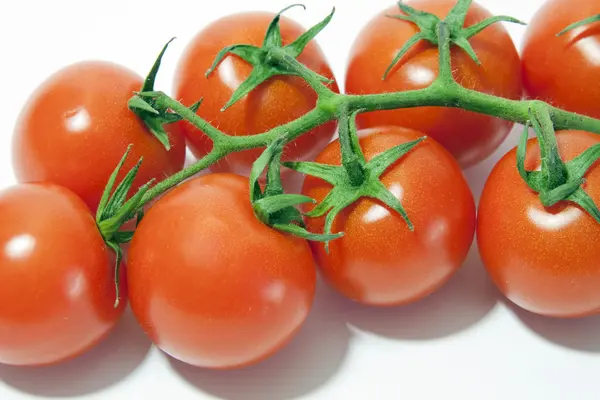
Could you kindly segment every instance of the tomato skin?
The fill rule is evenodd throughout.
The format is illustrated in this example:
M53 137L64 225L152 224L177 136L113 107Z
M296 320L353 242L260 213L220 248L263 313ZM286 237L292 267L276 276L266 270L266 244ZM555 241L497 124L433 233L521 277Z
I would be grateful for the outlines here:
M221 49L227 46L241 43L261 46L268 26L275 14L254 12L237 14L225 17L209 25L193 39L179 63L174 86L175 97L185 104L192 104L201 98L205 99L197 113L227 134L241 136L260 134L302 116L316 107L317 95L300 77L274 77L265 82L244 98L224 112L220 111L240 84L246 79L252 70L252 66L236 56L229 55L207 80L204 75ZM312 160L329 142L333 136L336 126L335 122L328 122L305 134L286 147L284 158L296 160ZM263 149L253 149L230 155L211 167L212 171L231 172L248 176L253 162L261 153ZM333 80L333 74L319 46L314 41L308 44L298 60L314 71ZM184 132L189 146L196 157L200 158L212 150L212 142L189 123L180 123L175 126ZM284 46L291 43L305 31L302 27L286 17L280 19L281 32ZM335 83L330 86L333 91L340 92Z
M167 152L162 145L145 127L142 121L126 106L134 91L139 91L143 83L142 78L133 72L119 65L103 62L88 61L71 65L55 73L36 90L25 106L16 125L13 142L13 166L18 182L51 182L71 189L85 201L92 211L96 210L108 179L130 144L134 144L120 178L144 155L144 162L136 178L132 192L152 178L161 180L183 168L185 156L185 142L183 136L175 132L170 134L172 149Z
M121 300L119 307L115 309L114 259L108 250L85 203L72 192L62 187L49 184L23 184L3 190L0 194L0 291L0 363L21 366L33 366L54 364L78 356L101 341L112 329L124 311L127 301L125 283L120 284Z
M314 257L326 281L345 296L364 304L382 306L401 305L419 300L441 287L463 263L473 240L475 225L475 207L473 197L458 164L444 148L432 139L427 139L387 170L381 178L386 187L400 199L415 227L412 233L401 216L380 205L379 201L363 198L339 214L333 224L333 232L344 231L345 237L331 242L329 255L321 243L311 242ZM420 132L398 127L380 127L360 131L360 144L368 160L387 149L423 136ZM332 187L322 180L310 176L306 178L302 193L321 203ZM334 141L316 160L321 163L340 165L339 145ZM307 224L309 231L323 232L324 218L308 218Z
M305 320L312 305L316 282L316 268L306 241L279 233L258 221L254 215L249 201L248 180L238 175L219 173L196 178L174 189L152 207L138 228L130 249L128 277L132 310L142 326L158 347L175 358L193 365L217 369L235 368L258 362L275 352L289 341Z
M600 119L600 109L597 102L600 97L600 88L597 84L600 79L600 71L598 67L598 52L600 52L600 24L594 23L574 30L559 37L555 35L571 24L600 13L600 2L585 0L548 0L534 16L529 24L524 38L522 56L522 69L524 84L528 97L547 101L558 107Z
M545 209L534 192L522 180L516 168L516 150L512 150L498 162L487 181L480 201L477 234L479 249L483 261L492 279L505 296L520 307L537 314L556 317L578 317L599 313L600 307L600 225L589 215L572 203L560 203L553 207ZM557 135L560 154L564 160L571 160L591 146L600 143L600 136L582 131L560 131ZM596 163L586 175L587 182L583 187L596 203L600 205L600 169ZM540 166L539 149L536 138L528 142L526 165L527 170L534 170Z
M422 89L428 87L438 75L438 49L428 42L420 41L392 71L386 79L382 81L382 76L403 44L419 31L413 23L387 17L386 14L396 15L401 13L396 5L380 13L362 30L353 46L346 75L346 91L350 94L382 93ZM469 167L488 157L506 137L512 126L511 122L459 109L436 107L417 107L419 108L372 112L359 115L357 122L360 129L388 125L402 126L420 131L437 140L457 158L463 167ZM501 24L494 24L469 40L482 63L479 67L462 49L452 46L452 65L456 81L470 89L516 100L521 98L522 90L519 55L507 31ZM436 15L442 19L455 4L456 0L412 0L404 3ZM491 16L489 12L474 2L468 12L465 25L469 26Z

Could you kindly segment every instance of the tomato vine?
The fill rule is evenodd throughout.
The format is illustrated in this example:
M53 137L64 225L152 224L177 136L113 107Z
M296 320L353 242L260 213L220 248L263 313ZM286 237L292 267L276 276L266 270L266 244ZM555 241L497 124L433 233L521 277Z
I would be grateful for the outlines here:
M253 66L253 72L239 87L225 107L229 107L266 80L276 75L293 75L301 77L319 96L315 108L301 117L263 133L251 136L229 136L195 113L201 102L186 106L162 92L154 90L154 80L167 43L148 77L143 89L130 100L130 109L140 116L159 139L166 137L161 130L163 124L186 120L197 128L213 142L213 150L192 165L150 188L145 187L138 204L138 210L153 199L232 153L254 148L268 147L267 151L273 153L273 148L287 144L312 129L330 121L337 120L342 128L342 167L334 172L314 163L286 163L288 167L329 180L337 189L339 205L327 204L317 207L319 216L330 213L329 222L342 209L363 196L376 197L401 214L410 227L410 216L404 214L401 204L391 201L386 189L373 184L377 178L369 175L370 168L361 158L352 119L356 114L370 111L431 106L460 108L532 126L544 149L545 161L541 171L529 172L519 163L518 168L530 187L539 193L544 204L554 204L562 199L578 203L600 222L600 211L581 188L583 174L600 155L597 149L591 149L576 166L562 163L554 136L556 130L571 129L584 130L600 134L600 120L565 111L538 100L511 100L468 89L460 85L452 76L451 45L457 45L477 62L477 57L467 40L494 23L502 21L522 23L512 17L500 16L491 18L469 27L464 27L465 16L473 0L459 0L445 20L399 3L399 8L405 15L389 16L417 25L420 31L399 53L392 65L404 56L409 47L420 40L427 40L439 48L439 74L436 80L426 89L380 94L352 95L338 94L328 87L330 81L309 69L296 59L308 42L327 26L335 11L287 46L283 46L278 24L281 13L292 7L288 7L276 15L267 31L262 47L241 44L227 47L220 52L210 70L206 72L207 77L228 54L235 54ZM299 218L290 218L285 225L269 223L270 218L259 210L257 214L261 220L279 229L311 239L327 241L333 238L330 231L324 235L312 234L289 225L302 224ZM276 199L270 201L271 208L277 212L309 200L296 198L297 202L290 201L291 197L279 197L283 202L279 208ZM415 141L403 151L394 150L384 166L391 164L419 142ZM250 200L264 202L269 190ZM270 156L267 164L280 163L279 156ZM105 237L114 237L114 229L104 230ZM135 213L129 212L123 214L123 223ZM282 190L277 190L274 196L283 196ZM278 170L263 164L263 169Z

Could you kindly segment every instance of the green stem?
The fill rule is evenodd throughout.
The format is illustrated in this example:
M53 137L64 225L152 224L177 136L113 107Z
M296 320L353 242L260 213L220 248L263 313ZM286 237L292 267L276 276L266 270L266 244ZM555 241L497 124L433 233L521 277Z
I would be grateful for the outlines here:
M207 155L192 165L182 170L157 184L144 195L140 203L140 209L146 204L165 192L178 185L182 182L201 172L215 163L225 156L230 153L224 150L215 148Z
M566 167L559 154L555 132L549 110L545 107L535 102L530 109L530 116L532 125L536 132L540 149L541 167L541 173L542 179L545 183L545 190L551 190L555 189L566 183L568 178Z
M282 125L264 133L250 136L229 136L226 142L229 152L233 152L247 149L265 147L269 145L272 141L281 136L287 135L290 142L305 133L335 118L335 113L321 108L315 108L303 116L286 124Z
M353 138L352 126L354 125L354 115L349 113L347 104L344 104L339 113L339 140L341 149L341 159L342 165L346 170L351 184L355 187L359 187L365 182L366 176L365 167L366 163L359 145L355 137Z
M305 80L312 89L316 92L320 99L327 97L331 97L337 94L324 84L317 74L313 73L296 59L278 48L279 51L272 52L271 56L275 59L282 65L286 66L289 71L292 71Z
M161 92L155 92L157 95L155 99L157 106L173 110L176 113L191 123L200 130L213 141L219 141L224 139L228 136L220 131L187 107L163 93Z
M229 136L219 132L220 137L215 143L213 150L204 157L185 169L160 182L147 192L142 199L141 204L142 206L146 204L183 181L193 176L214 164L229 154L240 151L254 148L258 148L267 146L277 138L284 135L288 134L289 142L306 132L327 122L335 117L327 112L318 108L315 108L304 116L284 125L275 128L268 132L262 134L251 136ZM200 129L202 129L197 123L199 119L205 121L199 117L195 118L191 122ZM175 102L175 100L169 99L165 104ZM168 106L174 110L175 108Z
M453 85L455 82L453 78L452 71L450 40L450 30L446 22L440 21L437 28L438 42L439 64L438 84L447 85Z

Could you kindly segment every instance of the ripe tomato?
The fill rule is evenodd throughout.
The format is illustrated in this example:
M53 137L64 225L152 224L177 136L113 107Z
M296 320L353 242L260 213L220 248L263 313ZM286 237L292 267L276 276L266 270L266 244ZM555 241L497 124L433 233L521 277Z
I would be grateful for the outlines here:
M274 15L270 13L242 13L223 18L206 27L192 40L178 66L175 83L175 97L185 104L192 104L201 98L205 99L197 113L227 134L242 136L261 133L300 117L315 107L317 98L316 94L301 78L288 76L271 78L224 112L220 111L234 92L252 71L252 66L236 56L230 54L207 80L204 75L221 49L226 46L243 43L261 46L268 26ZM331 122L314 129L293 142L285 149L285 158L296 160L313 159L330 142L335 130L335 123ZM263 149L254 149L232 154L210 168L214 171L227 171L247 176L255 159L260 155ZM308 44L298 60L316 72L328 78L333 78L333 74L315 41ZM199 159L212 149L212 142L188 122L175 125L184 132L189 146ZM302 27L288 18L282 17L280 22L283 45L291 43L305 31ZM331 89L339 91L335 83Z
M522 56L522 66L525 90L529 97L544 100L564 109L600 119L600 109L597 102L600 97L600 88L597 83L600 79L600 71L598 67L600 48L600 24L596 23L578 28L559 37L555 35L571 24L600 13L600 2L587 0L550 0L537 12L528 26L524 40Z
M308 244L304 240L282 234L260 223L254 215L249 199L248 179L232 174L213 174L191 180L174 189L152 207L138 228L130 248L128 274L132 310L144 329L159 348L181 361L198 366L220 369L234 368L257 362L275 352L290 340L306 318L311 307L316 285L316 271Z
M363 198L339 214L333 225L332 232L345 232L345 236L330 243L330 253L326 254L323 243L311 243L314 256L326 280L345 296L364 304L385 306L405 304L421 299L441 287L464 262L473 239L475 224L475 207L473 197L458 164L448 152L434 140L427 139L383 173L381 181L402 203L415 227L412 233L401 216L374 200ZM421 133L400 127L381 127L360 131L360 144L368 160L389 148L422 137ZM303 190L303 194L322 202L332 187L320 179L307 176ZM317 162L340 166L339 144L335 141L318 156ZM324 218L307 220L308 230L315 232L323 232Z
M391 18L385 14L400 14L396 5L378 14L362 31L353 46L346 77L346 91L351 94L363 94L413 90L427 88L438 76L438 50L428 42L420 41L390 73L384 81L382 76L403 44L419 31L413 23ZM370 112L358 116L358 127L365 128L386 125L404 126L420 131L434 138L453 154L464 167L474 165L491 154L509 133L512 123L499 119L459 109L435 107L418 107L420 108ZM455 79L467 88L512 99L520 99L522 91L519 56L505 28L499 24L494 24L469 40L482 63L479 67L463 50L453 46L452 51L452 60ZM456 4L456 0L412 0L405 3L434 14L441 18ZM491 16L487 10L475 3L469 9L465 25L469 26Z
M13 148L13 166L19 182L52 182L71 189L85 201L92 211L96 210L108 178L125 152L129 143L134 145L121 177L144 155L145 160L138 174L132 191L153 178L161 180L183 168L185 154L185 142L181 135L171 134L172 149L167 152L160 142L147 130L142 122L127 106L128 99L142 86L142 78L121 66L103 62L83 62L66 67L52 76L36 90L24 108L15 129Z
M487 269L499 289L512 301L526 310L543 315L558 317L576 317L599 313L600 306L600 225L578 206L571 203L560 203L550 208L544 208L538 197L521 178L516 168L516 149L503 157L494 168L485 186L480 200L477 236L480 254ZM580 131L560 131L557 135L560 154L564 160L571 160L591 146L600 143L600 136ZM596 203L600 205L600 169L596 164L586 175L587 182L583 187ZM536 139L531 139L528 143L527 155L525 165L527 170L534 170L540 167L540 154Z
M72 192L62 187L49 184L23 184L0 191L0 363L25 366L54 364L81 354L102 340L112 329L123 312L126 301L121 301L118 308L114 308L115 294L113 257L108 251L86 204ZM122 300L126 298L125 286L121 285Z

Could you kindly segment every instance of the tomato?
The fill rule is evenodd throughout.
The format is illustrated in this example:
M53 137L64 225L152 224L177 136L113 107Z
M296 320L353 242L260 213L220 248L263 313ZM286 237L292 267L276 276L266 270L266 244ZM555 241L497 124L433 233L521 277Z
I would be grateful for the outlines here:
M400 14L398 7L394 6L377 15L361 32L353 45L346 77L346 91L350 94L381 93L422 89L428 87L438 76L438 49L428 42L420 41L391 72L384 81L382 77L403 44L419 31L415 24L386 16L386 14ZM418 107L420 108L370 112L358 116L358 127L365 128L386 125L397 125L418 130L434 138L453 154L464 167L474 165L491 154L509 133L512 123L507 121L459 109L436 107ZM505 28L499 24L494 24L469 40L481 63L480 67L462 50L455 46L452 49L452 62L455 80L467 88L512 99L520 99L522 91L519 56ZM456 0L412 0L404 3L436 15L442 19L455 4ZM474 2L466 17L466 27L481 21L492 15Z
M600 97L600 88L597 83L600 79L600 71L598 67L600 47L600 24L594 23L578 28L559 37L555 35L571 24L600 13L600 2L588 0L548 0L535 15L528 26L524 40L522 55L522 68L526 93L531 98L544 100L564 109L600 119L600 109L597 104Z
M491 277L500 290L512 301L524 309L539 314L557 317L576 317L599 313L600 306L600 225L576 204L563 202L547 209L543 206L538 197L521 178L516 168L516 150L512 150L500 160L493 170L485 185L480 201L477 235L480 254ZM560 154L565 161L571 160L593 145L600 143L600 136L591 133L579 131L560 131L557 135ZM587 173L584 188L596 203L600 205L600 169L596 164ZM527 170L536 170L540 165L540 154L536 139L531 139L528 144L525 166Z
M185 158L185 142L182 136L172 132L170 137L173 148L169 151L146 129L142 121L128 109L127 103L134 91L140 90L143 82L140 76L118 65L102 62L83 62L66 67L53 75L37 89L26 104L16 125L13 144L13 164L17 179L21 182L52 182L71 189L87 203L91 210L96 210L108 178L125 152L129 143L134 145L121 177L136 163L140 156L146 157L134 183L133 191L154 177L159 181L181 169Z
M219 111L229 100L234 92L252 71L252 66L238 57L231 55L222 61L220 65L207 80L204 75L222 48L235 44L261 45L268 26L275 15L270 13L242 13L223 18L213 23L200 32L189 45L178 66L174 87L175 98L186 104L192 104L201 98L205 99L197 113L227 134L243 136L262 133L300 117L315 108L317 95L301 78L288 76L271 78L224 112ZM295 160L313 159L330 142L335 130L335 123L331 122L314 129L293 142L285 150L285 158ZM247 176L255 159L260 155L263 149L254 149L232 154L210 168L214 171L231 172ZM321 75L333 79L333 74L315 41L308 44L298 60ZM181 123L176 126L184 132L192 152L200 159L212 149L212 142L189 123ZM291 43L305 31L302 27L288 18L282 17L280 22L283 45ZM337 84L330 87L337 92Z
M316 271L307 241L280 233L264 225L255 217L250 203L248 179L237 175L224 173L208 175L188 181L167 194L151 208L136 232L129 253L128 278L132 310L142 326L158 347L175 358L192 365L221 369L239 367L257 362L275 352L290 340L308 315L315 293Z
M463 263L473 240L475 225L475 207L473 197L458 164L444 148L432 139L427 139L389 168L382 176L381 181L403 204L415 228L412 233L402 217L375 200L363 198L339 214L333 224L332 232L344 232L345 236L330 243L329 255L322 243L311 242L314 257L326 281L345 296L364 304L384 306L406 304L422 298L440 288ZM421 133L400 127L380 127L360 131L360 144L368 160L389 148L422 137ZM317 178L307 176L302 193L321 202L332 188L329 184ZM316 162L340 166L339 144L335 141L319 155ZM306 223L311 232L323 232L324 218L310 219Z
M115 309L114 260L96 227L95 221L85 203L72 192L62 187L49 184L23 184L2 190L0 197L0 363L25 366L54 364L81 354L102 340L112 329L122 314L126 304L126 287L121 284L121 304Z

